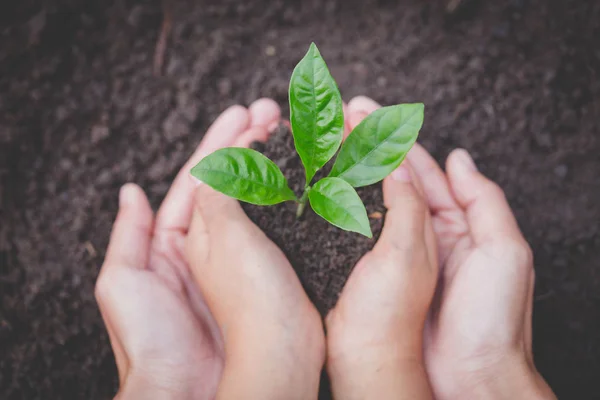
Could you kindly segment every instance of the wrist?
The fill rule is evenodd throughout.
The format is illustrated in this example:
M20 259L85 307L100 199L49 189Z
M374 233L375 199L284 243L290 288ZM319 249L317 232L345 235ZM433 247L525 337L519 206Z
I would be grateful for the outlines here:
M374 358L362 355L353 360L328 360L327 369L330 379L333 398L347 400L373 398L384 400L425 399L432 399L433 396L423 361L421 357L403 358L380 356Z
M155 379L139 375L130 375L115 396L115 400L136 400L140 399L151 400L174 400L179 399L184 400L197 398L198 394L194 392L194 388L186 383L175 380L168 382L168 379Z
M324 338L319 319L319 325L306 329L299 328L290 330L269 324L262 325L260 330L251 329L247 326L243 327L238 326L230 330L230 334L225 336L225 366L223 376L219 387L217 399L243 398L278 399L317 399L321 372L324 362Z
M457 386L450 396L443 396L443 398L474 398L500 400L509 400L517 398L525 400L551 400L556 398L547 384L535 368L526 361L525 357L504 357L501 361L489 364L488 366L463 370L456 377L455 382Z
M328 350L327 369L330 379L333 397L337 399L354 399L375 398L383 400L390 399L429 399L433 397L425 367L422 351L422 343L420 335L410 339L410 335L403 337L403 341L382 339L372 340L368 342L351 340L352 338L336 336L333 329L332 335L328 337Z

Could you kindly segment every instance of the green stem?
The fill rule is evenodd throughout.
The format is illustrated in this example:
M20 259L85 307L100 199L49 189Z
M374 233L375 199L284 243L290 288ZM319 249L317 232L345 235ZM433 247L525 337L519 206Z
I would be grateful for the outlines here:
M302 216L305 209L308 198L308 194L310 190L310 186L305 187L305 188L304 192L299 201L296 213L296 217L299 219Z

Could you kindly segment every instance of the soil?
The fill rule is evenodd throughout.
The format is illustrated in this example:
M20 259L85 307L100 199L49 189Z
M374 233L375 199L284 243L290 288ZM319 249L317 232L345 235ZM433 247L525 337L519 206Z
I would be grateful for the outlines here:
M465 0L457 11L449 15L442 0L311 0L301 1L171 0L172 27L160 76L153 73L154 52L164 13L160 0L24 0L0 3L0 397L4 399L108 399L114 394L117 383L115 363L92 292L116 211L118 187L129 180L144 187L156 209L176 173L219 112L232 103L248 104L261 96L273 97L286 110L288 76L312 40L318 44L346 100L357 94L367 94L384 104L419 101L426 103L426 119L420 140L440 162L455 146L470 149L482 171L502 185L536 256L537 287L534 308L534 352L537 365L560 399L599 399L600 363L600 207L599 70L600 4L594 0ZM323 313L333 305L353 262L372 242L334 229L310 213L291 230L285 229L293 215L282 206L260 214L249 211L278 243L291 234L297 247L287 249L305 286ZM382 210L378 187L361 192L370 212ZM319 255L340 262L334 270L313 262ZM380 220L372 219L375 231Z
M301 218L296 218L296 203L292 202L281 203L271 207L261 207L243 203L243 207L248 215L283 251L296 271L308 295L323 317L334 305L350 273L360 258L374 246L381 230L386 210L383 204L381 184L377 184L357 189L370 217L373 238L370 239L358 234L344 231L331 225L307 207ZM289 185L297 195L301 196L304 187L305 175L301 161L295 150L292 133L285 125L281 125L266 144L256 143L252 146L264 154L278 165L288 180ZM313 182L327 176L332 167L333 159L324 168L317 172Z

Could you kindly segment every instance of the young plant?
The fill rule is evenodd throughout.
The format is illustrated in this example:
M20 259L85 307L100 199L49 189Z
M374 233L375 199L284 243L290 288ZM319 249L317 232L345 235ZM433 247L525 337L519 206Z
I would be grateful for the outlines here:
M354 188L378 183L399 166L416 140L424 119L424 105L420 103L395 105L378 109L364 119L350 134L342 144L344 124L343 105L339 90L316 46L313 42L307 53L294 69L289 86L290 118L295 147L305 168L305 186L300 198L291 190L284 175L275 163L257 151L244 148L226 148L218 150L202 159L191 171L192 175L216 190L236 199L258 205L272 205L286 201L297 202L297 217L301 216L308 202L317 214L339 228L372 237L371 229L365 207ZM311 185L315 175L340 149L332 169L328 176Z

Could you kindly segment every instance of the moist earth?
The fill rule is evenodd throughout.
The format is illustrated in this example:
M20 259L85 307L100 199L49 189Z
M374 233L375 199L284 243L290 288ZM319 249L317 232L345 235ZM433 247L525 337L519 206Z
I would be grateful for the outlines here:
M234 103L247 104L264 95L276 99L287 116L287 88L291 71L312 40L318 44L346 101L357 94L367 94L383 104L423 101L427 113L419 141L441 162L455 146L470 150L481 170L501 185L535 254L536 283L533 332L535 364L561 399L599 399L600 366L600 142L599 135L600 5L596 0L463 0L457 11L448 14L443 0L308 0L304 1L170 0L24 0L0 3L0 399L108 399L114 394L118 383L115 363L93 293L117 207L118 187L130 180L143 186L156 210L176 173L221 110ZM289 255L302 281L322 313L332 306L353 264L374 242L332 227L310 212L297 222L290 204L259 210L247 206L248 212ZM264 151L288 164L291 183L298 185L289 139L269 142ZM154 54L164 15L169 15L171 29L160 74L154 74ZM360 190L370 214L383 211L379 186ZM370 218L376 232L383 220Z
M308 206L300 219L296 218L296 202L288 202L269 207L261 207L248 204L243 205L247 214L283 251L296 271L308 295L323 317L334 305L351 271L361 257L373 247L381 230L385 209L383 202L381 183L356 189L366 207L373 234L371 239L356 233L344 231L330 224L315 213ZM254 143L253 147L260 151L278 165L288 180L288 184L298 196L302 196L305 180L305 173L300 159L295 150L291 130L282 124L266 144ZM331 169L334 158L321 170L317 172L313 182L325 177Z

